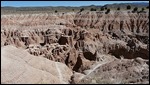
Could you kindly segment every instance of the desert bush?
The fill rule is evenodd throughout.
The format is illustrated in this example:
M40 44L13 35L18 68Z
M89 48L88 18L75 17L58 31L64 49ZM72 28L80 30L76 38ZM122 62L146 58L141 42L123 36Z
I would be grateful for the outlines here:
M81 7L80 12L84 11L84 8L82 8Z
M149 9L149 6L145 7L148 9Z
M117 10L120 10L120 7L118 7Z
M101 7L101 11L104 11L104 7Z
M142 8L141 11L144 11L146 9Z
M137 12L139 10L137 9L139 8L135 7L132 12L133 13Z
M90 11L96 11L96 9L92 8L91 7Z
M139 13L146 13L146 11L143 11L146 9L142 8L141 11L136 12Z
M138 9L136 6L133 10L133 11L137 11Z
M55 14L56 13L59 11L55 10Z
M110 9L106 9L108 10L104 13L107 14L110 12Z
M127 7L127 10L131 9L131 6L129 4Z

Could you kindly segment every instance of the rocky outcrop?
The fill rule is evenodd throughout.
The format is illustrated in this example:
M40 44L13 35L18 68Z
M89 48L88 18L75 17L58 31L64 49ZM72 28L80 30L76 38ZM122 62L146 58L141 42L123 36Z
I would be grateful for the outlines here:
M75 82L75 83L88 84L100 84L98 83L105 84L118 84L122 83L127 84L133 84L135 83L142 84L140 83L145 84L149 82L149 65L145 62L148 62L148 60L144 60L140 58L135 58L137 59L128 60L130 59L124 59L120 60L116 59L114 61L104 64L103 64L97 68L88 75L83 78L79 82Z

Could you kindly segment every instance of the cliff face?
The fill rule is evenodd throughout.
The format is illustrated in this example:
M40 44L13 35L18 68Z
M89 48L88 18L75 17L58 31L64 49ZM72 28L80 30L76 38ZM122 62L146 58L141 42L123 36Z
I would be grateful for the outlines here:
M116 12L112 12L107 14L100 12L90 12L68 13L46 14L30 14L2 15L1 18L1 46L12 45L16 46L16 47L25 49L27 51L32 55L41 56L50 60L57 61L65 64L74 71L82 73L85 70L89 69L91 65L98 61L100 62L101 56L103 54L108 54L114 56L119 59L123 57L127 59L133 59L139 57L145 59L149 59L149 31L149 17L148 13L129 13L122 11L118 11ZM104 57L103 61L114 57Z

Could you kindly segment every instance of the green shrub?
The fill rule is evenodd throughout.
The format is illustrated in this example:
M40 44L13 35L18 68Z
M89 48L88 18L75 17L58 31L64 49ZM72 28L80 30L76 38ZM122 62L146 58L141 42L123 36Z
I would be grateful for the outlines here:
M56 13L59 11L55 10L55 14Z
M148 9L149 9L149 6L145 7Z
M104 11L104 7L101 7L101 11Z
M141 11L144 11L146 9L142 8Z
M133 10L133 11L137 11L138 9L136 6Z
M127 7L127 10L131 9L131 6L129 4Z
M90 11L96 11L96 9L92 8L91 7Z
M81 7L80 12L84 11L84 8L82 8Z
M104 13L106 14L110 13L110 9L106 9L108 10Z
M120 10L120 7L118 7L117 10Z
M135 7L132 12L133 13L137 12L139 10L137 9L139 8Z

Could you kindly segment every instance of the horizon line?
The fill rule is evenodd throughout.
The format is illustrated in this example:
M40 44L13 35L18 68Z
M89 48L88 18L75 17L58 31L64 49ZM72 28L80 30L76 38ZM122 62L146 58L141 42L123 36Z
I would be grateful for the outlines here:
M29 5L29 6L27 6L27 5L25 6L25 5L22 5L22 6L19 5L18 6L16 5L16 6L14 6L14 4L13 5L4 5L4 2L6 2L6 1L1 1L1 7L82 7L82 6L91 6L94 5L94 6L104 6L104 5L108 5L108 4L125 4L125 3L149 3L149 1L141 1L142 2L136 1L134 2L132 1L132 2L127 2L127 1L122 2L121 0L120 2L112 1L111 3L109 2L109 3L104 3L104 1L103 1L103 4L101 3L98 4L98 3L95 3L93 4L92 2L91 4L88 3L88 4L85 5L72 5L72 6L69 5L65 5L65 2L64 5L57 5L56 6L54 5L52 6L52 5L42 5L41 4L39 5L37 4L37 5ZM81 2L86 2L86 1L81 1ZM97 1L97 2L102 2L102 1ZM56 1L52 3L55 3L56 4ZM11 2L15 2L15 1L11 1ZM37 2L38 3L37 1L34 1L34 2ZM10 1L7 1L7 2L10 2ZM33 2L33 1L30 1L30 2ZM79 2L79 1L76 1L76 2ZM52 1L50 1L51 3ZM107 2L106 0L105 2ZM112 3L112 2L114 2L114 3ZM44 1L43 2L44 2ZM73 2L73 1L72 2ZM17 2L18 3L18 2ZM68 3L68 2L67 2ZM70 3L70 2L69 2ZM8 3L7 3L8 4ZM10 3L9 3L10 4ZM12 4L12 3L11 3ZM44 3L43 3L44 4ZM59 3L60 4L60 3ZM62 4L62 3L61 3ZM82 4L83 4L83 3Z

